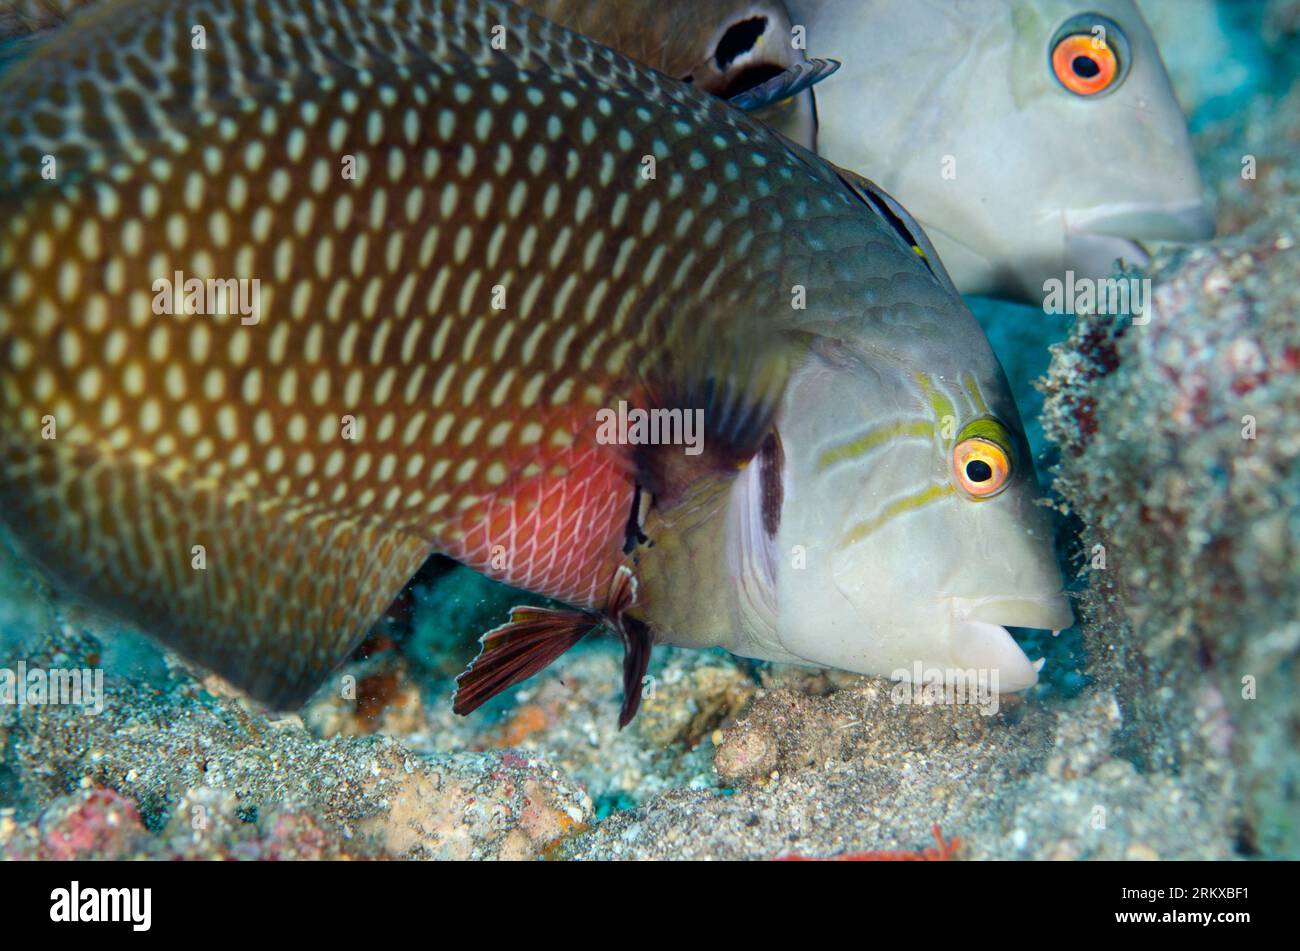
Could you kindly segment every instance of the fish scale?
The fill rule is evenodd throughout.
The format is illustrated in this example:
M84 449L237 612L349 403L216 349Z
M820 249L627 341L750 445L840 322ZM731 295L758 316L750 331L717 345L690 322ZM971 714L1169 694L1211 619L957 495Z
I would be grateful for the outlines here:
M3 520L55 578L277 705L299 703L381 614L430 552L443 552L508 583L588 608L601 608L622 552L637 476L623 450L593 441L593 413L621 398L640 402L710 376L707 353L765 339L792 323L788 274L847 283L843 259L877 247L894 256L882 278L926 272L835 175L729 107L505 3L240 0L169 3L117 0L84 15L0 78L0 426ZM153 312L154 281L174 275L260 280L260 319ZM206 50L191 49L194 24L206 28ZM58 161L55 180L40 178L44 155ZM504 26L506 51L490 48L494 25ZM657 159L656 178L642 176L644 155ZM357 160L354 181L339 173L347 156ZM504 289L506 308L492 308L494 287ZM207 552L203 571L191 561L198 544ZM58 438L40 438L50 416Z
M4 0L0 5L0 41L13 37L24 37L36 32L57 27L82 7L98 2L98 0Z

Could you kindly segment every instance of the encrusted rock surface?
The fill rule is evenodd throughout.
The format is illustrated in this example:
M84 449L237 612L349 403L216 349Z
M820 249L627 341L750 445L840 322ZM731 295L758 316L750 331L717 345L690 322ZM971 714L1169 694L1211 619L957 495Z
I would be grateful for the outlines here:
M1137 763L1166 770L1228 758L1234 766L1245 808L1238 839L1245 851L1284 856L1300 853L1300 710L1295 702L1300 648L1300 222L1300 203L1292 202L1246 232L1203 247L1158 255L1149 269L1155 302L1146 324L1090 315L1080 316L1069 340L1055 349L1044 418L1047 434L1063 448L1055 487L1083 525L1081 559L1089 582L1083 604L1094 674L1117 693L1130 721L1124 746Z

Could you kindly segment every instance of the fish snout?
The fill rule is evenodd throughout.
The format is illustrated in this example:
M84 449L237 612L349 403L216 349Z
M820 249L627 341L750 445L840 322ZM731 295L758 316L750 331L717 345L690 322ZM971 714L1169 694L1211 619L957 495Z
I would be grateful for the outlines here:
M1162 242L1184 243L1211 239L1215 233L1215 221L1210 207L1200 200L1176 203L1127 205L1064 211L1066 269L1094 279L1101 279L1113 275L1120 260L1129 266L1145 267L1150 259L1149 245Z

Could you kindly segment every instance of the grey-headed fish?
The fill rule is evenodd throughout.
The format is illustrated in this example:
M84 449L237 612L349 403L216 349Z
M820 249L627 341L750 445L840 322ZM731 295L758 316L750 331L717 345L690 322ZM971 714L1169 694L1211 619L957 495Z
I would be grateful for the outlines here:
M455 708L465 713L603 627L624 639L624 722L633 717L652 644L720 645L739 654L897 676L912 666L995 670L1003 690L1032 685L1036 671L1002 625L1061 628L1070 618L1020 421L998 362L917 225L885 192L829 165L724 102L510 4L488 0L111 0L46 38L0 77L0 519L55 580L279 707L301 703L362 637L431 553L442 552L507 583L569 603L571 610L517 609L462 678Z
M1143 244L1159 241L1195 241L1213 237L1214 224L1181 112L1153 36L1133 0L868 0L788 0L791 17L807 27L809 55L842 59L844 68L817 87L818 149L829 160L872 176L907 205L926 228L958 286L966 293L990 293L1042 304L1045 281L1061 279L1067 270L1089 280L1111 275L1117 258L1140 265L1148 259Z

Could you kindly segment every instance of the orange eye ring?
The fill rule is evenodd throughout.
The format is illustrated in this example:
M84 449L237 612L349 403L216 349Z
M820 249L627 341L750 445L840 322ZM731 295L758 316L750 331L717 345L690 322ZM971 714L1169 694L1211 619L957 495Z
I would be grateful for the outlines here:
M1117 87L1124 79L1128 71L1129 47L1123 31L1112 21L1097 14L1090 13L1071 18L1057 30L1049 47L1049 65L1057 81L1072 94L1086 98L1100 95Z
M960 487L969 495L978 499L991 498L1004 488L1010 476L1011 462L1005 450L994 442L977 436L960 440L953 451L954 474Z
M1073 35L1065 38L1056 45L1052 55L1052 66L1057 79L1066 89L1080 96L1092 96L1105 90L1113 83L1118 73L1118 61L1113 50L1103 41L1096 39L1091 35Z

